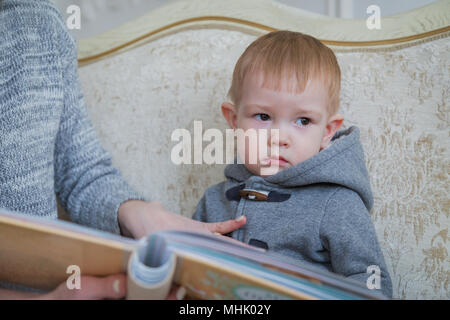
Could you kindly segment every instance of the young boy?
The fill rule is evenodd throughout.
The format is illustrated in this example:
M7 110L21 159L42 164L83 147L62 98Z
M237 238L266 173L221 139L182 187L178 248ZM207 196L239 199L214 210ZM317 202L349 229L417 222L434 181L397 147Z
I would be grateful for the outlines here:
M391 282L369 213L373 203L373 199L362 147L359 140L359 129L354 127L337 132L345 118L339 113L340 69L334 53L317 39L297 32L277 31L258 38L245 51L236 64L229 94L231 101L222 103L222 112L231 129L258 129L275 130L279 136L267 133L267 157L261 157L253 144L242 153L242 145L238 147L238 157L242 162L228 165L225 170L227 180L207 189L197 208L193 218L205 222L214 222L246 216L247 222L244 227L231 233L232 238L318 265L325 269L365 283L369 282L387 296L391 298ZM380 285L368 281L374 269ZM248 161L254 156L257 161Z

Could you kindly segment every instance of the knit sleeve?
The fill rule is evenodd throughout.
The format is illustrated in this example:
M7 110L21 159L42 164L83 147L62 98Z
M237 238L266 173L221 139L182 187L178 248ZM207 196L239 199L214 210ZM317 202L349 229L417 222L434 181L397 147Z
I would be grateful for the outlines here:
M145 200L142 196L133 190L123 178L118 170L113 167L111 156L101 145L92 124L89 120L77 72L77 59L76 46L62 22L58 32L58 42L61 54L61 65L64 90L63 101L63 109L55 146L55 190L62 206L68 213L72 221L99 229L116 233L120 233L117 217L118 208L123 202L133 199Z
M390 276L387 270L382 252L378 242L374 227L367 209L358 194L351 190L346 188L340 188L328 201L323 219L320 228L320 236L323 246L329 253L330 260L333 271L344 276L358 281L369 288L374 289L379 289L386 297L392 297L392 286ZM374 278L379 276L379 282Z

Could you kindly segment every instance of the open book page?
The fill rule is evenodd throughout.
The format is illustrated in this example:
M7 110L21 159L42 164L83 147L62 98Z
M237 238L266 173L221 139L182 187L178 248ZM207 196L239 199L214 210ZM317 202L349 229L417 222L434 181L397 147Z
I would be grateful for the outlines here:
M153 268L159 272L164 264L169 260L171 253L178 257L174 281L186 287L195 298L216 298L229 299L255 297L283 298L314 299L380 299L384 297L371 291L357 282L293 259L260 249L241 244L231 239L203 234L180 231L167 231L148 237L147 252L141 251L142 256L141 260L151 267L139 270L151 273Z

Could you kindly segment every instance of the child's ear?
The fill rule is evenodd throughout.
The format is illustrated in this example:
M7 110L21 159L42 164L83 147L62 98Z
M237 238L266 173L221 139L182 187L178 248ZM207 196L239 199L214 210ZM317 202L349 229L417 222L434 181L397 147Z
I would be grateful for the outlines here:
M335 134L341 126L345 117L341 114L335 114L334 116L330 117L326 126L320 149L321 150L327 147L330 141Z
M235 105L232 104L228 102L224 102L221 107L222 113L228 123L230 127L230 128L235 129L236 127L237 114L236 110Z

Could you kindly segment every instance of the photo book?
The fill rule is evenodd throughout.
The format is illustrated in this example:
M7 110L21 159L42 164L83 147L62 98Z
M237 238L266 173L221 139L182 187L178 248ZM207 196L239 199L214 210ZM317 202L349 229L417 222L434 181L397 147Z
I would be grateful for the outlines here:
M186 290L188 299L232 299L253 300L302 299L325 300L386 299L383 295L367 288L363 284L317 267L267 250L247 245L227 237L178 230L157 232L138 240L128 238L65 221L41 218L0 210L0 281L16 283L24 286L47 290L52 290L72 276L73 265L79 270L81 275L104 276L126 272L128 281L127 299L164 299L174 284L183 286Z

